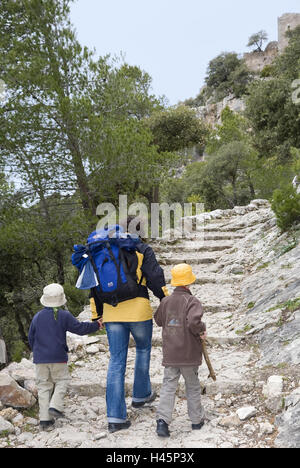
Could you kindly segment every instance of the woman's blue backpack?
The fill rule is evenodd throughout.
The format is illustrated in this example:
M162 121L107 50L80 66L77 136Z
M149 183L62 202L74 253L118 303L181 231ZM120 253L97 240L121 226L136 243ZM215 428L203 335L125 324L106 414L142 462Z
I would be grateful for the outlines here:
M80 275L77 282L76 287L80 289L94 289L100 301L115 306L120 302L137 297L141 287L142 278L137 282L136 270L138 265L138 261L136 253L137 246L140 242L139 237L125 233L121 227L117 225L104 230L94 231L88 238L87 246L74 246L75 252L72 256L72 263L80 270Z

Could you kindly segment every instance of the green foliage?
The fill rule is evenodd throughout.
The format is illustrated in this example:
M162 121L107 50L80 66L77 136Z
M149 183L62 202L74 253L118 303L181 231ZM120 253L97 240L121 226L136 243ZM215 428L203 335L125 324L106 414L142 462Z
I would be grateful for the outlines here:
M265 74L270 76L270 80L258 80L251 84L249 88L249 95L246 101L246 116L249 120L249 125L252 130L253 140L253 144L258 151L260 156L269 158L276 157L279 162L286 164L291 158L291 147L300 148L300 135L299 131L300 117L300 106L293 102L292 97L292 81L299 78L300 64L300 26L289 32L290 39L289 44L285 50L278 57L272 64L271 69L266 69Z
M197 117L195 111L181 104L180 106L156 112L154 112L146 122L154 136L154 142L158 147L160 152L168 151L170 152L177 151L197 145L204 145L208 133L208 129L204 122Z
M300 26L298 26L291 30L286 33L289 39L289 43L283 53L279 55L274 64L276 76L284 76L291 81L295 79L300 78Z
M167 178L162 185L161 190L161 196L163 201L170 203L178 202L183 204L186 202L202 202L204 201L199 193L201 182L203 178L203 174L206 164L202 162L194 162L187 165L181 177L179 178Z
M221 112L221 124L216 126L214 130L210 133L206 147L206 152L211 155L217 152L222 146L235 141L249 141L248 127L247 123L244 118L240 115L230 110L228 106Z
M247 101L246 114L252 127L253 143L261 156L271 157L277 155L278 159L286 162L291 156L290 150L291 146L300 147L300 143L299 124L300 120L299 107L292 102L291 96L292 92L291 87L291 82L283 77L278 78L274 78L268 81L257 81L250 86L250 93Z
M252 35L250 37L248 41L247 47L251 47L255 46L257 51L261 52L262 50L263 43L267 41L268 40L268 36L266 32L267 31L261 30L259 32Z
M64 285L64 289L66 294L67 300L67 304L66 306L72 313L75 316L79 315L82 311L84 306L88 304L88 293L84 291L84 292L79 290L75 288L74 283L73 284L65 283Z
M24 343L20 340L13 342L13 344L10 351L11 353L11 360L14 362L21 362L21 361L28 353L28 349Z
M204 86L196 97L197 98L190 98L184 101L183 105L190 107L194 107L205 106L207 101L209 97L207 88L208 87Z
M284 189L278 189L274 191L272 203L272 208L276 215L278 227L283 231L287 231L295 222L300 222L300 194L297 194L295 189L291 185L287 185Z
M116 202L119 194L129 193L129 202L141 197L150 202L157 196L157 187L167 174L177 155L168 151L161 151L153 142L153 136L145 121L153 111L163 109L162 102L151 94L151 77L138 67L129 65L121 58L95 57L93 53L79 43L70 20L70 0L25 0L20 1L2 0L0 7L0 64L1 78L6 84L6 99L0 106L0 170L5 168L5 178L0 172L0 319L10 358L23 354L17 350L19 341L27 346L28 329L33 316L40 308L40 299L44 285L55 281L65 286L69 310L77 315L87 302L86 294L75 289L77 275L69 260L75 243L85 242L88 233L96 228L96 208L101 201ZM8 182L11 175L18 181L18 189Z
M218 101L222 99L226 96L232 93L239 97L246 93L248 84L252 81L253 77L250 71L243 60L238 58L237 53L223 53L218 56L209 62L206 79L205 79L207 86L207 91L208 95L214 95L214 100Z
M7 85L7 101L0 109L0 139L4 142L1 149L7 167L17 175L23 184L24 197L28 203L42 201L54 192L76 195L88 220L95 212L105 190L101 182L109 180L113 170L122 167L122 181L131 184L132 166L136 167L136 160L143 169L143 173L149 181L154 169L160 174L168 155L161 161L141 120L155 109L161 108L161 103L150 94L151 77L137 67L132 67L120 60L114 60L107 57L96 59L90 51L79 44L69 18L69 0L52 0L48 2L37 0L25 0L19 3L6 0L0 6L0 30L7 32L0 38L0 63L1 77ZM120 188L120 178L110 181L109 188L117 193ZM135 186L132 182L131 193ZM132 153L132 159L127 156Z
M219 88L222 84L230 81L230 74L237 69L240 65L240 61L236 53L223 53L218 56L209 62L206 79L206 83L208 87L215 89Z
M216 193L216 201L213 202L211 195L207 201L210 209L216 208L216 202L219 208L224 207L230 207L247 204L251 200L255 194L251 176L252 171L255 169L256 159L256 154L246 142L240 141L233 141L222 145L216 153L209 158L204 175L208 184L217 188ZM202 187L205 192L207 190L203 183Z
M260 77L263 78L268 78L274 75L275 71L275 69L273 65L266 65L262 70L260 74Z

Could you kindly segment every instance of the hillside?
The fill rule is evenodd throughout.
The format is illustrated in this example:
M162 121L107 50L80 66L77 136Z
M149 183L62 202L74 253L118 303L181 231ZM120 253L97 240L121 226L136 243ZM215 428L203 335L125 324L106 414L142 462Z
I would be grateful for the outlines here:
M205 362L200 369L200 378L203 389L203 404L206 410L206 423L201 431L191 431L187 413L183 381L180 382L174 418L170 427L171 437L167 440L158 439L155 432L155 412L157 400L147 407L138 410L130 408L135 348L129 349L126 379L127 403L132 426L128 431L112 434L107 433L105 396L106 374L109 357L106 335L79 338L69 334L71 383L66 403L66 419L58 420L52 432L39 432L36 405L31 409L20 408L20 394L24 406L33 406L32 394L36 396L34 380L34 367L31 361L23 359L21 363L13 363L0 373L0 447L95 447L120 448L125 447L234 448L300 447L300 293L300 224L292 232L281 235L267 200L255 200L248 205L228 210L218 210L200 215L203 225L197 232L192 231L183 238L171 241L162 240L153 244L167 279L170 283L170 270L175 263L190 262L198 278L191 291L203 302L208 333L208 351L217 376L216 382L207 379L208 372ZM154 330L151 372L153 388L159 393L163 372L161 364L161 333L157 326ZM88 320L90 311L87 306L80 316L80 320ZM9 402L8 386L14 389L13 396ZM158 302L152 297L153 310Z

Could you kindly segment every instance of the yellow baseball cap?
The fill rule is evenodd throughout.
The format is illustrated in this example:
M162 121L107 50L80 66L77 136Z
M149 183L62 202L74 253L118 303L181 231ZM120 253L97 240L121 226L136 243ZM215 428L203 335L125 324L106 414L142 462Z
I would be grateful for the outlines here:
M171 271L172 277L171 282L171 286L177 287L178 286L185 286L194 283L196 280L196 276L194 275L192 271L192 267L188 264L182 263L184 264L179 264L174 267Z

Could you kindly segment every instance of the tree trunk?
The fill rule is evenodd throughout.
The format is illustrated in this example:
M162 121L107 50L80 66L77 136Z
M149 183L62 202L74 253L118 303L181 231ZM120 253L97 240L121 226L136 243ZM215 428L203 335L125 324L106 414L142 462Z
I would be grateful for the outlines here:
M15 310L15 318L18 326L18 330L23 343L27 345L28 347L28 338L27 334L24 329L19 310Z
M233 200L234 206L237 206L238 202L237 195L236 178L236 176L233 176L232 179L233 195Z
M153 188L153 203L159 203L159 185L156 184Z
M57 282L62 285L65 283L64 261L63 256L60 251L56 251L55 253L57 269Z
M251 197L251 198L253 201L256 197L256 195L254 187L250 176L248 174L247 176L248 181Z

